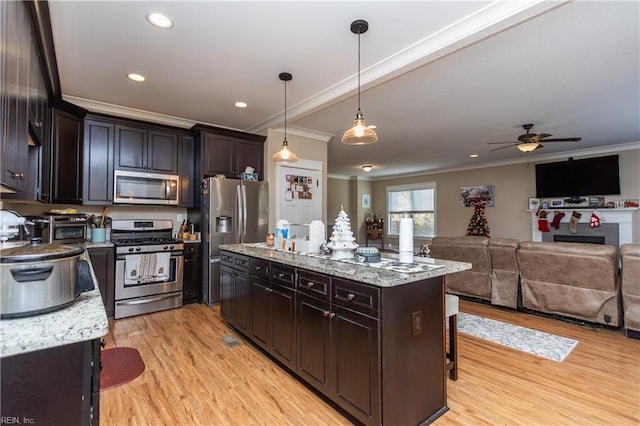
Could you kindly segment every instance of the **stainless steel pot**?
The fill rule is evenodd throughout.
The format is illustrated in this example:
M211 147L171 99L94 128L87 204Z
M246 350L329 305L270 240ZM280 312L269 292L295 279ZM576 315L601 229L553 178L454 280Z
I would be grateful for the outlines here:
M52 311L66 306L74 302L79 295L94 288L88 262L80 257L84 252L84 248L72 245L52 244L40 244L40 239L35 238L27 245L0 250L0 318L13 318L34 315Z

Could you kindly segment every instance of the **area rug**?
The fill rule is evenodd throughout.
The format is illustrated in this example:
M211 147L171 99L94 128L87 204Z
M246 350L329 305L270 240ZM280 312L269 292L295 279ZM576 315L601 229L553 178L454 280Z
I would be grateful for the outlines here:
M103 350L102 349L101 356L102 368L100 378L100 390L103 391L130 382L141 374L145 369L145 365L137 349L126 347L117 347Z
M544 332L510 324L465 313L458 313L458 332L466 334L512 348L559 362L562 362L578 343L578 341Z

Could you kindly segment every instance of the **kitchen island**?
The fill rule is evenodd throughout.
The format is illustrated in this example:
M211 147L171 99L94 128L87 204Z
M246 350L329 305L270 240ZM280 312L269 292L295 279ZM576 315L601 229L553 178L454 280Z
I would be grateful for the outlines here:
M432 422L446 411L444 291L443 276L472 268L469 263L430 259L416 259L416 265L408 266L385 260L377 264L364 264L349 260L336 261L320 255L302 255L270 249L262 244L221 245L221 316L235 329L301 380L313 388L354 419L367 425L412 425Z
M21 318L0 320L1 414L4 423L16 423L81 425L98 424L100 377L100 338L108 333L108 320L92 266L91 274L95 289L81 294L73 304L52 312ZM90 260L86 250L81 257Z

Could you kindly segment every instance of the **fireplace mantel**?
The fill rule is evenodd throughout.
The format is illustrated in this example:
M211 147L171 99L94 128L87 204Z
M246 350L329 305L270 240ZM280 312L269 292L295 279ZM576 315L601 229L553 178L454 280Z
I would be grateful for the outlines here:
M566 214L560 221L562 227L568 230L568 223L573 211L576 211L582 215L578 223L588 225L593 211L600 219L602 224L618 224L619 238L619 245L631 243L639 243L640 239L638 236L639 232L640 220L639 208L602 208L600 209L588 208L562 209L556 210L552 208L544 210L548 213L547 219L551 230L551 222L554 217L555 211L560 211ZM532 241L539 242L543 241L543 233L538 228L538 217L536 216L537 210L526 210L531 213L532 221Z

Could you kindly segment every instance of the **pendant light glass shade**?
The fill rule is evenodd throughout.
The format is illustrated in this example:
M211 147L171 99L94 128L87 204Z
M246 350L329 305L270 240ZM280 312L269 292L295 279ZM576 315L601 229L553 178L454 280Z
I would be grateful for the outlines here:
M528 142L526 143L521 143L517 145L516 145L519 150L526 153L531 152L538 148L539 147L539 143L532 142Z
M277 164L286 164L296 162L298 161L298 157L294 152L289 149L287 138L286 130L287 118L286 120L287 105L286 86L286 82L292 80L292 74L284 72L279 74L279 79L284 81L284 139L281 146L280 150L272 156L272 161Z
M364 20L357 20L351 23L351 30L353 33L358 35L358 110L352 127L345 132L342 137L342 142L349 145L363 145L373 143L379 140L375 131L367 126L367 125L360 108L360 35L368 30L368 22Z
M284 164L296 162L298 161L298 157L294 152L289 149L288 143L286 139L284 139L281 146L280 150L275 153L272 157L272 161L278 164Z

